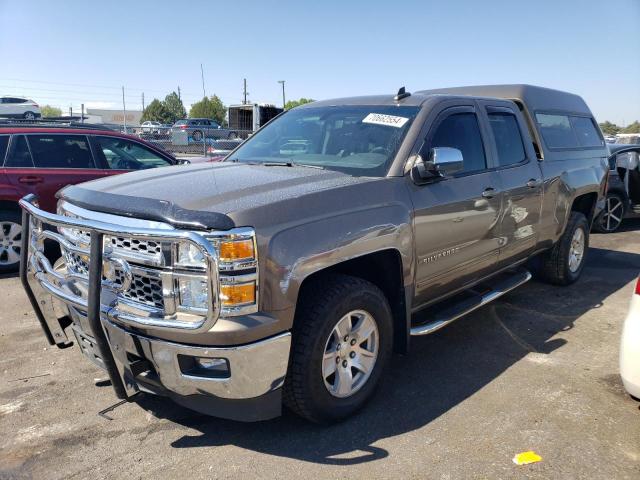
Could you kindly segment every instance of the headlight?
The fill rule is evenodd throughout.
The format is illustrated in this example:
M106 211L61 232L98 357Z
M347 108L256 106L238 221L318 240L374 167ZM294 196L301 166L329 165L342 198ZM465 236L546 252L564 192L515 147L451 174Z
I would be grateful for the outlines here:
M179 295L179 300L180 306L188 310L197 310L206 311L208 307L208 289L206 277L182 276L177 279Z
M204 256L200 249L190 242L186 242L178 244L177 264L178 266L187 267L194 267L205 268L205 261Z

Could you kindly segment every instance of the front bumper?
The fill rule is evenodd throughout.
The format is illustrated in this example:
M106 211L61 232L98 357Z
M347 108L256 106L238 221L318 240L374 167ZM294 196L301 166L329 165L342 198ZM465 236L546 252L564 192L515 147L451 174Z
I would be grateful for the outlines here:
M32 243L30 214L47 224L72 223L73 220L42 212L29 203L23 214L21 280L49 342L62 347L70 346L65 329L70 326L84 355L95 364L106 370L118 397L128 398L140 391L168 396L178 403L206 414L243 421L253 421L273 418L281 413L281 389L286 373L292 334L287 332L244 345L220 347L197 345L199 336L208 332L210 323L191 331L193 344L176 343L145 335L136 330L136 324L128 325L113 307L101 301L102 284L102 234L109 234L105 229L113 226L99 226L91 232L92 238L88 279L83 279L89 290L80 296L74 293L72 279L49 264ZM197 367L197 359L221 359L227 367L221 374Z

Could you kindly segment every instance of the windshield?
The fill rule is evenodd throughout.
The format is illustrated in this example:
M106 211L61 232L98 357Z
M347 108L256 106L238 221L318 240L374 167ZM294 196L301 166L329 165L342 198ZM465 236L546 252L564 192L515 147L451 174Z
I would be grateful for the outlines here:
M330 106L294 109L274 120L246 141L227 161L254 163L298 164L336 170L359 176L384 176L420 107L394 106Z

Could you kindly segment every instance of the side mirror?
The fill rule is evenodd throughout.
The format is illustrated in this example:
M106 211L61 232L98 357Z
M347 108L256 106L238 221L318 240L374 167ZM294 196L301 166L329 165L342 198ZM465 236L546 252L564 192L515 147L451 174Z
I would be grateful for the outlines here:
M429 150L426 161L421 154L416 156L411 171L411 175L414 182L418 184L422 184L431 182L445 178L446 176L450 176L463 170L463 159L462 152L458 149L447 147L436 147Z

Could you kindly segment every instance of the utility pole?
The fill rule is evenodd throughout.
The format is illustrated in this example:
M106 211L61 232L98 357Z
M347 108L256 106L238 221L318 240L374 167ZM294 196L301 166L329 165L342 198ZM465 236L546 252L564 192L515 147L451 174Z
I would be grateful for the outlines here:
M181 95L180 86L177 87L178 97L180 101L181 99Z
M247 94L248 96L247 87L247 82L245 77L244 79L243 95L244 101L243 99L243 104L247 104Z
M71 105L69 107L69 116L72 117L73 115L73 109Z
M203 93L203 98L206 98L205 84L204 80L203 65L201 62L201 74Z
M84 123L84 103L82 103L81 106L81 123Z
M122 91L123 111L123 120L124 132L126 133L127 126L126 125L126 113L125 94L125 90L123 85L122 87Z
M282 84L282 93L283 109L284 109L286 104L285 93L285 80L279 80L278 83Z
M145 108L145 99L144 92L142 92L142 109L144 112Z

